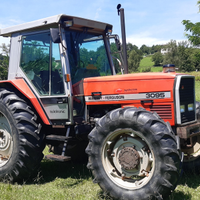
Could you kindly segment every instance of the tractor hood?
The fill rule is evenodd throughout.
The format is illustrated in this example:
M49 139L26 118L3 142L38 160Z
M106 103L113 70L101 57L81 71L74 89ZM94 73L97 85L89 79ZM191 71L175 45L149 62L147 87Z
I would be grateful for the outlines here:
M175 96L179 99L177 95L179 95L179 91L183 89L182 93L187 94L187 87L190 91L191 86L185 85L183 80L183 86L180 87L180 80L184 79L189 80L190 83L194 81L194 77L189 75L180 74L169 72L171 73L141 73L121 75L110 76L102 77L96 77L86 78L73 85L74 100L78 100L79 98L83 97L86 105L90 106L101 105L115 105L121 107L133 106L136 107L142 107L151 112L156 112L160 116L166 121L170 122L170 124L175 124L175 118L172 114L175 108L174 104Z
M173 100L173 92L172 90L174 86L174 82L175 78L178 74L174 73L138 73L134 74L130 74L111 76L101 77L85 78L83 82L83 86L84 94L86 102L94 102L105 101L107 102L113 100L113 101L124 100L132 100L151 99L155 99L160 100L158 99L166 98L169 100ZM148 98L149 96L150 94L150 98Z

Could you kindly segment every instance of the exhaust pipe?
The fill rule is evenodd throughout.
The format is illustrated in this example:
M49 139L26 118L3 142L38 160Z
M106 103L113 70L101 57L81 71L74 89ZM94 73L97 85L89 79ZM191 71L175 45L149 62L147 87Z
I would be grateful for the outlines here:
M124 9L122 7L121 9L121 4L119 4L117 5L118 15L120 15L121 27L122 43L123 52L124 64L124 73L127 74L128 74L128 68L127 53L126 40L125 25Z

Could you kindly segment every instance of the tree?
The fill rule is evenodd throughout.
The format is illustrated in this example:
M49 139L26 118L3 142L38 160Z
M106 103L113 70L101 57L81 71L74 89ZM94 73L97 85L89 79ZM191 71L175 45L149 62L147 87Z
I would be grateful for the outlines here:
M163 61L164 59L162 54L160 53L162 52L157 52L152 56L152 60L156 66L160 65Z
M133 50L138 51L138 47L137 46L130 43L127 43L127 51L129 51Z
M118 50L116 46L115 42L112 42L110 47L113 59L113 62L117 73L119 73L121 71L121 67L119 65L118 60L122 60L121 59L119 55Z
M151 50L151 48L143 44L140 48L140 49L143 53L144 54L150 54Z
M176 40L171 40L166 46L166 48L168 51L165 55L164 59L163 64L173 64L178 67L179 65L179 59L178 50L178 46L176 42Z
M191 54L194 63L195 69L198 69L196 70L200 71L200 49L193 49L193 51L192 56Z
M182 22L184 26L185 24L185 31L189 32L188 31L191 33L186 33L186 35L190 42L194 45L199 45L200 43L200 22L194 23L193 23L189 20L183 20ZM200 1L197 1L197 6L198 4L200 8Z
M130 72L134 72L139 70L138 69L140 64L140 62L142 58L142 56L134 50L132 50L129 55L128 62L128 68Z
M8 70L9 62L9 45L7 45L3 43L0 47L1 50L2 48L2 54L0 54L0 80L4 80L7 79Z
M164 46L162 45L153 45L151 48L151 54L153 54L157 52L160 52L163 47L164 49Z
M183 20L183 25L185 25L185 31L189 31L191 33L189 34L186 33L185 35L189 38L187 39L194 45L199 45L200 43L200 22L194 23L193 23L189 20Z
M199 54L198 53L194 48L190 47L188 42L186 41L180 42L177 44L175 40L171 40L166 46L166 47L168 50L168 51L165 55L163 64L175 64L175 66L179 68L180 71L194 71L195 69L198 65L198 63L197 63L200 58Z
M189 46L188 42L183 42L185 41L178 43L178 47L179 63L179 70L187 72L192 71L196 70L195 69L195 64L193 56L193 51L194 49L190 47Z

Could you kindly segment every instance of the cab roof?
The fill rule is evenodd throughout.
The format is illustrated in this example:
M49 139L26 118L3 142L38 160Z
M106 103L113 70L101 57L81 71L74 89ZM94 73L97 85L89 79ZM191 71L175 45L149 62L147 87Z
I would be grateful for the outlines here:
M90 20L78 17L70 16L63 14L59 14L61 15L57 15L45 18L30 22L14 26L2 29L0 29L0 35L6 37L10 36L14 33L28 31L32 31L40 29L46 29L56 27L58 27L58 24L63 22L66 21L71 20L73 25L72 27L78 29L87 27L87 28L95 30L93 31L104 32L107 28L112 29L112 25L106 23Z

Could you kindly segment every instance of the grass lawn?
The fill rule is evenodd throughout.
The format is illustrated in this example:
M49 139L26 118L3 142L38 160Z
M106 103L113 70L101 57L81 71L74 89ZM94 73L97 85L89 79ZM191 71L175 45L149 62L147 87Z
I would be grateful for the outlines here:
M87 169L85 164L76 164L71 162L63 163L54 162L43 160L41 164L41 170L37 177L32 181L21 184L16 184L0 183L0 189L1 193L0 198L2 200L62 200L111 200L111 197L104 197L101 189L97 184L93 184L92 179L91 173ZM176 189L169 198L169 200L199 200L200 194L200 175L183 175L182 176Z
M105 199L102 197L102 192L100 188L97 184L93 184L92 179L91 173L87 170L86 164L78 164L71 162L62 163L44 160L41 163L40 174L39 172L35 179L21 184L16 184L0 183L0 189L1 193L0 196L0 200L61 200L75 200L77 199L84 200ZM44 151L45 154L47 154L48 149L46 148Z
M196 97L196 101L200 101L200 81L195 81L195 91Z
M145 68L152 67L154 65L154 61L153 63L151 59L152 56L146 56L148 57L143 57L143 58L140 63L140 68Z
M142 70L146 69L151 68L151 72L161 72L162 70L162 66L154 66L154 62L152 62L151 57L153 56L149 56L145 57L141 60L139 68L139 71L142 72Z
M30 182L24 183L20 185L16 184L13 185L4 183L0 183L0 189L1 193L0 198L2 200L60 200L72 200L81 199L88 200L101 199L101 190L97 184L93 184L91 176L85 165L81 164L73 164L72 162L64 163L60 163L47 161L43 160L41 164L41 172L35 180Z

